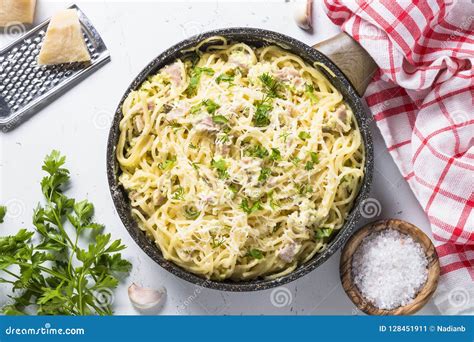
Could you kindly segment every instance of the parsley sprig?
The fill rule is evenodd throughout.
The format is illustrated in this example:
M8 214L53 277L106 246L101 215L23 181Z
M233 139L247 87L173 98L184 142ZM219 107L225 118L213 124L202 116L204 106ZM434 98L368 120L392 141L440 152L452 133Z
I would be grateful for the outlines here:
M216 81L219 85L222 82L227 82L231 85L232 85L234 80L234 76L233 75L229 75L224 73L224 74L219 75L216 79Z
M308 132L302 131L298 134L298 136L301 140L306 141L307 139L311 138L311 136Z
M263 182L263 183L267 181L271 174L271 169L267 167L262 167L259 176L258 181Z
M212 160L211 165L212 167L216 169L217 172L220 179L226 179L230 176L229 175L227 171L228 166L224 159L220 159L218 160Z
M248 200L248 199L243 198L240 207L243 211L249 215L252 214L257 211L263 209L263 207L260 200L255 201L253 204L250 204Z
M211 247L214 249L218 248L224 244L225 242L225 238L223 237L220 238L212 237L211 243Z
M313 105L319 101L315 94L314 84L306 84L305 87L305 94L310 100Z
M314 152L310 152L310 158L311 160L306 162L305 169L306 170L308 171L313 169L315 164L317 164L319 161L319 157L318 153Z
M180 200L180 201L184 200L184 188L182 186L178 186L176 190L172 193L172 199L175 200Z
M268 97L273 98L278 97L280 92L282 88L282 84L269 74L268 73L264 73L258 77L259 79L262 83L264 91Z
M270 118L270 114L273 109L273 108L269 103L262 100L263 101L257 101L256 104L256 110L253 119L252 119L254 126L259 127L265 127L269 125L271 121Z
M250 249L246 255L246 256L256 259L261 260L264 256L262 251L258 249Z
M112 315L111 305L100 300L103 294L111 295L111 289L116 288L119 282L119 274L128 274L132 265L118 253L126 248L119 240L112 240L111 235L102 233L103 226L93 221L94 205L86 200L78 202L74 199L66 196L63 192L70 178L68 169L64 168L65 158L58 151L54 151L45 158L42 169L48 173L41 181L41 187L45 200L44 206L38 205L33 214L33 223L35 231L19 230L16 235L0 237L0 274L4 273L4 278L0 278L1 282L11 284L13 288L12 302L1 309L6 315L22 315L31 312L42 315ZM80 240L86 233L91 242L86 249L81 247Z
M192 96L196 95L197 89L199 85L202 74L206 74L211 76L214 75L214 70L210 68L206 67L197 67L197 66L193 68L191 72L189 84L187 89L186 90L187 95Z
M270 115L273 108L272 103L274 98L279 97L279 93L282 88L282 84L273 77L267 73L262 74L258 77L262 83L263 89L265 95L262 100L256 101L255 106L255 113L252 121L255 127L265 127L269 125L271 121L270 119Z
M190 206L186 206L184 209L184 213L187 218L191 220L194 220L198 218L201 212L199 211L194 207Z
M202 105L204 105L205 106L208 113L212 115L213 114L215 113L218 108L220 108L220 105L216 103L216 102L211 99L207 99L202 101Z
M270 156L270 159L273 161L277 161L281 160L281 154L280 150L276 148L271 148L272 152Z
M247 148L244 152L245 155L247 156L264 159L264 158L268 157L269 153L267 149L261 145L260 144L256 144Z
M168 155L166 160L165 161L158 164L158 168L164 171L168 171L172 169L175 166L177 159L175 155Z
M332 233L333 229L329 228L319 228L315 230L315 238L318 239L322 239L330 237Z

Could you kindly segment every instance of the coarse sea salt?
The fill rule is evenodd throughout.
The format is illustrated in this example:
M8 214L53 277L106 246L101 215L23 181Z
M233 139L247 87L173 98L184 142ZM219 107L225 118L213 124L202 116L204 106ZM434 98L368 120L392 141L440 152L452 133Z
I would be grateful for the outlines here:
M390 310L410 303L425 283L428 275L428 262L423 247L411 237L393 229L387 229L380 232L373 233L366 237L355 252L352 261L352 274L354 282L364 297L380 309Z

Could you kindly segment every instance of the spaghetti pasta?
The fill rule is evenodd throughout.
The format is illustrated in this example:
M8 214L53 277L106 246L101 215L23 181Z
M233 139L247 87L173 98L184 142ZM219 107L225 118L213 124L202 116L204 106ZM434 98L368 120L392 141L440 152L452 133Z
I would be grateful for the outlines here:
M165 67L129 94L123 104L119 139L116 154L122 172L118 179L129 194L133 214L139 225L158 246L165 258L191 272L213 280L245 280L259 277L274 278L287 274L325 249L330 238L343 226L361 184L365 158L361 135L352 111L341 94L316 67L309 65L299 57L276 46L254 48L242 43L229 42L224 37L214 37L198 45L192 52L195 58L182 58Z

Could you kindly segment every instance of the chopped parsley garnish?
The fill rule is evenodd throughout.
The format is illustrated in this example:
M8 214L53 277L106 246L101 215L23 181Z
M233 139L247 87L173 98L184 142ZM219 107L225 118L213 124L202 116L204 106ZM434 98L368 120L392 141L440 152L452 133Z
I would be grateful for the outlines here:
M190 143L189 146L191 149L197 149L197 146L192 143Z
M272 210L275 210L278 206L279 208L280 204L279 201L274 199L273 195L273 191L270 191L267 195L267 196L269 199L269 204Z
M230 138L228 134L224 133L223 134L219 134L216 139L216 142L219 143L223 144L229 142L230 140Z
M224 244L225 240L224 236L219 239L214 238L216 237L212 237L211 243L211 247L214 249L219 247Z
M280 82L279 82L273 77L267 73L265 73L261 75L260 74L259 78L263 85L264 90L267 96L273 98L278 97L278 94L281 89L282 86Z
M220 108L220 105L219 105L211 99L206 99L208 100L204 100L202 103L206 108L207 112L210 114L214 114L217 109Z
M190 207L186 206L184 209L185 216L189 219L192 220L194 220L198 218L200 214L200 210L199 212L195 207Z
M167 171L172 169L176 163L176 156L170 156L163 162L158 164L158 168L164 171Z
M310 156L311 160L306 162L305 169L306 170L312 170L314 168L314 164L317 164L319 162L318 158L318 154L315 152L310 152Z
M219 124L224 124L228 123L228 119L224 116L220 115L219 115L212 116L212 119L214 123Z
M278 161L281 160L281 153L278 149L274 148L270 149L272 150L270 157L270 159L274 161Z
M308 193L312 193L313 192L313 188L310 185L306 184L297 184L296 187L298 191L299 194L303 196Z
M261 204L260 200L258 200L252 204L249 204L249 202L247 199L243 199L240 206L243 211L249 215L259 210L262 210L263 208Z
M202 107L202 103L200 103L195 105L190 108L190 112L191 114L195 114L199 112Z
M271 121L270 120L270 112L272 111L273 107L269 104L266 102L261 101L257 101L256 106L256 110L253 119L252 119L254 126L259 127L265 127L269 125Z
M173 200L184 200L184 188L180 186L179 186L175 192L173 192L172 197Z
M308 132L302 131L298 134L298 136L301 140L305 141L311 137L311 136Z
M215 102L211 99L206 99L201 102L201 103L191 107L190 113L193 114L197 113L203 105L205 107L207 112L211 114L213 122L217 124L221 124L223 125L227 123L228 123L228 119L224 116L220 115L214 115L216 111L216 110L220 108L220 105Z
M235 195L239 190L239 185L238 185L234 183L233 183L229 185L229 190L232 191Z
M246 155L253 157L257 157L262 159L268 157L269 153L263 146L259 145L255 145L255 146L248 148L245 152Z
M192 165L195 170L198 170L199 168L200 163L198 163L192 162Z
M226 82L231 83L234 81L234 76L226 74L220 74L216 79L216 81L218 84L222 82Z
M186 88L186 92L189 96L193 96L196 95L197 89L198 86L202 75L204 73L211 76L214 75L214 70L210 68L204 67L194 67L191 72L190 79L190 81L187 90Z
M264 256L262 251L258 249L252 249L247 253L246 257L247 256L251 257L255 259L262 259Z
M179 129L183 127L180 123L178 123L175 121L168 121L168 126L171 126L175 132L178 128Z
M317 239L321 239L329 237L332 233L332 229L330 228L319 228L315 230L315 236Z
M292 135L291 134L291 133L286 132L281 134L280 133L280 138L283 138L284 142L286 143L288 136Z
M281 83L279 82L273 77L267 73L262 74L258 77L262 83L265 94L262 100L256 102L255 105L256 110L252 121L255 127L265 127L269 125L271 121L270 118L270 114L273 109L272 104L272 98L278 97L281 87Z
M301 159L295 156L296 157L292 157L288 160L291 162L296 166L300 163L298 162L301 162Z
M220 159L218 160L212 160L211 165L211 166L217 170L218 175L220 179L225 179L229 177L229 175L227 171L227 165L224 159Z
M267 167L263 167L260 172L260 174L258 180L258 181L263 182L264 182L268 179L271 174L271 169Z
M318 102L318 99L314 93L314 86L311 84L306 84L305 87L305 92L306 96L310 99L311 103L313 103L313 104Z

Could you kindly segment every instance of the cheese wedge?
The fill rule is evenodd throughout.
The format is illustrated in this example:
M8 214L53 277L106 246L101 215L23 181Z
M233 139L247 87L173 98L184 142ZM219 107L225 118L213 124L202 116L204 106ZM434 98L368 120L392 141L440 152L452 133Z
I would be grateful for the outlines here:
M67 63L91 61L90 55L83 37L77 12L73 9L65 9L53 16L49 24L38 59L38 64L43 65L49 65Z
M34 14L35 12L36 0L0 0L0 27L6 27L15 23L22 23L29 24L33 23Z

